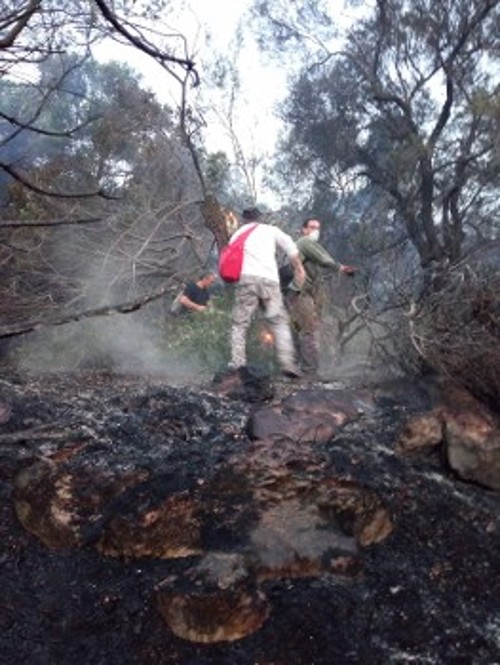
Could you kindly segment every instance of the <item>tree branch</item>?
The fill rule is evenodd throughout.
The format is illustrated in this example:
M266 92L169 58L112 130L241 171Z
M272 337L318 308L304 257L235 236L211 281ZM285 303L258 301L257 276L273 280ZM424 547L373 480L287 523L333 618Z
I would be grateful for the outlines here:
M54 327L80 321L89 318L94 318L102 316L107 316L114 313L130 313L139 310L145 305L164 296L169 291L169 287L165 287L157 291L129 302L113 305L108 305L64 316L50 320L39 320L28 322L10 327L0 327L0 339L13 337L17 336L45 328Z
M89 198L97 196L110 200L117 200L120 198L106 193L101 188L92 192L70 193L63 193L50 191L39 187L22 175L8 164L0 163L0 170L3 170L11 176L15 180L35 193L50 197L65 199L78 199Z
M103 218L96 217L98 218L76 219L58 219L49 221L45 220L38 221L38 220L31 221L11 220L4 220L0 221L0 229L5 228L35 227L46 227L64 225L74 225L96 223L103 221Z
M194 61L190 59L182 59L163 52L135 36L120 22L104 0L94 0L105 20L120 34L129 42L138 49L149 55L161 63L168 62L179 65L184 68L187 72L193 74L196 86L199 82L199 77L195 67Z
M0 39L0 49L6 49L11 47L20 33L21 33L28 23L31 17L41 6L41 0L31 0L25 10L14 16L11 21L8 21L0 26L0 30L5 30L10 24L14 23L12 30L2 39Z

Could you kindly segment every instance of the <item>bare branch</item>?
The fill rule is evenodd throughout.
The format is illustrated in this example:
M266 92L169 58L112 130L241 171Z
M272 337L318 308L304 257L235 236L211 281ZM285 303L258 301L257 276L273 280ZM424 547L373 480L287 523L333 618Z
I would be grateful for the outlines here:
M34 220L30 221L14 220L0 220L0 229L5 228L38 227L47 227L65 225L70 225L89 224L102 222L104 218L96 217L97 218L77 219L63 219L49 220Z
M101 188L90 192L70 193L65 193L52 191L41 188L36 185L9 165L0 162L0 169L3 170L10 175L10 176L33 192L46 196L62 199L84 199L98 196L110 200L117 200L120 198L104 192Z
M33 14L41 7L41 0L30 0L28 5L25 10L23 10L9 18L6 19L2 25L0 25L0 30L6 30L11 25L13 25L12 30L2 39L0 39L0 49L6 49L12 46L20 33L21 33L28 23Z
M137 311L147 304L162 297L169 291L169 287L165 287L157 291L128 302L114 305L108 305L52 319L40 320L33 321L9 327L0 327L0 339L13 337L36 331L41 329L59 326L89 318L94 318L119 313L123 314Z
M161 63L171 63L179 65L192 75L196 86L199 82L199 77L195 67L194 61L188 58L178 58L170 54L161 51L152 45L132 34L116 16L104 0L95 0L96 5L99 7L102 15L108 23L132 45Z

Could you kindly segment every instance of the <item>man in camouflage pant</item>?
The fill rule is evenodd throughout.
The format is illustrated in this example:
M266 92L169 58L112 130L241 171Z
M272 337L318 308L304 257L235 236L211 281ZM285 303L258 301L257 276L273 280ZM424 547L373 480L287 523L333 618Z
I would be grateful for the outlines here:
M334 269L350 275L354 274L354 268L340 263L333 258L325 248L318 242L321 225L319 220L311 218L305 221L301 230L301 238L296 242L306 274L305 282L300 290L292 281L287 290L286 302L290 315L291 322L297 341L301 367L305 375L313 377L317 375L319 367L319 338L321 318L321 295L320 282L322 269Z
M292 378L301 376L295 361L295 353L288 315L284 305L279 283L276 255L278 247L286 253L294 269L294 280L297 285L303 284L305 275L296 244L290 236L276 227L261 222L262 216L257 207L243 211L243 218L246 223L233 235L231 242L252 223L257 226L245 240L241 278L235 285L235 301L232 314L231 347L231 368L238 368L246 365L246 336L255 311L261 307L274 335L276 352L283 374Z

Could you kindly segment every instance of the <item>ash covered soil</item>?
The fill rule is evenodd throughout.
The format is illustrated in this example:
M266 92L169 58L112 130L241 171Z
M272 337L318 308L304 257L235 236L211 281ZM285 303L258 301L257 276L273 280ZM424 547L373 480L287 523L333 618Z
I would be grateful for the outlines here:
M437 663L491 665L500 662L500 494L456 478L436 450L421 456L401 456L394 451L397 433L409 416L425 408L423 396L410 389L372 390L351 397L358 414L339 425L334 434L311 442L284 438L265 445L253 439L246 425L259 404L221 394L212 386L174 387L152 378L89 373L58 376L11 376L0 379L0 576L0 661L5 665L140 665L328 665L350 663ZM279 399L298 389L288 384ZM348 403L350 390L341 395Z

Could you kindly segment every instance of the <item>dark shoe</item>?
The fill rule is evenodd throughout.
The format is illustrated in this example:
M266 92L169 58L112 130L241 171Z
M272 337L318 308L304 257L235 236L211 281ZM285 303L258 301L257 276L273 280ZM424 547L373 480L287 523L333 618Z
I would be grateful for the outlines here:
M295 367L287 367L282 369L282 375L287 378L295 379L299 379L303 377L302 373L299 368Z

